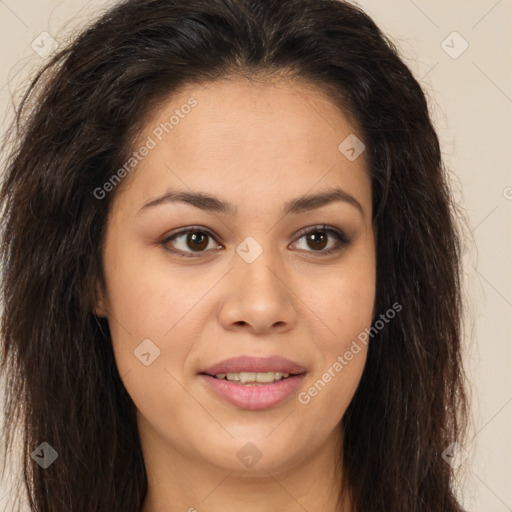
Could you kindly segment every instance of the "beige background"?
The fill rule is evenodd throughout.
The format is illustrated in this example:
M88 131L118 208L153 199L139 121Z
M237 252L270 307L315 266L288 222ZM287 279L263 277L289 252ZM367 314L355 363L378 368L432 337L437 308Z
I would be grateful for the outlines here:
M511 171L512 111L511 55L512 51L512 0L453 0L449 2L420 0L364 0L359 3L398 45L410 66L427 91L447 164L452 172L455 195L466 210L474 243L469 239L465 256L465 282L468 304L468 315L465 356L472 386L474 425L470 442L464 448L470 456L462 467L460 488L468 511L512 512L512 354L512 280L511 276L512 248L512 175ZM0 0L0 118L3 132L12 112L11 102L19 93L25 80L44 59L51 40L42 33L47 31L60 45L80 26L114 2L101 0ZM7 504L16 469L11 467L10 476L0 485L0 510L10 510Z

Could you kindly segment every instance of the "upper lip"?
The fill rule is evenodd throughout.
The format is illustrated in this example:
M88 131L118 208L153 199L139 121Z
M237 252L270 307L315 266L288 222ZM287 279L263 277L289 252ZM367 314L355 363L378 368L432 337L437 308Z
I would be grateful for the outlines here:
M201 371L198 373L205 373L212 376L223 373L229 373L252 372L256 373L275 372L282 372L292 374L300 374L306 372L306 369L300 364L280 356L263 357L241 356L227 359Z

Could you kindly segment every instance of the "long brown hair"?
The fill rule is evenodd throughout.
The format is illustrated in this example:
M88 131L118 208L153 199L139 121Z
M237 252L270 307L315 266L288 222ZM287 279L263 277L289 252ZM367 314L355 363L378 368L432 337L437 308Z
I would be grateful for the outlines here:
M148 486L135 418L135 407L122 383L114 359L108 324L93 314L94 282L103 280L101 252L107 216L115 190L100 200L93 194L125 162L145 118L156 105L184 85L237 74L256 77L285 72L328 91L334 103L355 119L363 137L372 182L373 222L378 234L376 312L381 312L397 301L402 305L402 312L372 339L361 383L341 423L344 430L343 465L357 512L461 512L453 491L454 471L441 455L448 446L463 439L467 422L467 402L461 358L461 240L454 203L424 93L390 41L361 9L339 0L127 0L117 4L51 58L27 88L4 146L10 144L0 196L2 212L1 250L2 352L0 371L7 379L5 404L4 449L9 450L16 422L22 426L23 451L19 456L31 510L39 512L140 511ZM58 460L44 470L29 455L44 441L58 452Z

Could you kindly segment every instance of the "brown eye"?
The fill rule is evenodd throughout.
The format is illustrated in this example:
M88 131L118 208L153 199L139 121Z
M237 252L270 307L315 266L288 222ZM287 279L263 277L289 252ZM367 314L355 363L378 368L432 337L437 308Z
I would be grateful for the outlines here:
M191 248L195 250L199 250L200 251L204 249L208 246L208 235L202 232L194 232L186 235L186 244Z
M192 253L199 253L199 255L207 250L211 238L214 239L213 235L208 231L198 228L187 228L187 229L179 232L167 238L160 243L162 245L172 252L185 257L197 257ZM175 246L180 245L180 248Z
M316 250L320 250L324 249L327 244L328 240L328 236L323 232L319 231L315 231L306 235L305 234L307 242L310 247Z
M351 240L342 232L337 229L332 228L328 228L325 226L319 226L312 228L307 228L301 231L299 240L305 238L307 247L311 250L306 249L306 252L317 252L321 255L328 255L341 250L351 244ZM326 250L325 249L331 236L335 241L334 246Z

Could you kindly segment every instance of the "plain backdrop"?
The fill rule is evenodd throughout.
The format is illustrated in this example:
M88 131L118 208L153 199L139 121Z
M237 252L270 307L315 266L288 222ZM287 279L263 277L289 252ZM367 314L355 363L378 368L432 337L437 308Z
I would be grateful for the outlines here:
M454 194L467 213L471 237L466 241L464 282L467 304L465 360L472 387L473 428L469 443L464 448L469 456L461 467L460 486L467 511L512 512L512 329L512 241L512 175L511 170L512 114L512 30L512 0L390 0L365 0L358 2L396 44L428 95L432 113L441 141L445 162L450 170ZM27 79L48 56L52 44L61 45L73 35L73 31L87 23L116 2L101 0L0 0L0 117L2 135L12 115L12 104L19 96ZM8 510L12 483L19 481L18 468L12 465L0 487L0 510ZM0 400L4 388L0 382Z

